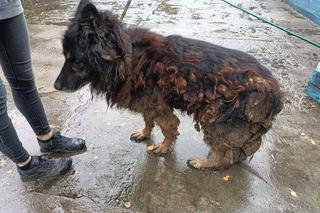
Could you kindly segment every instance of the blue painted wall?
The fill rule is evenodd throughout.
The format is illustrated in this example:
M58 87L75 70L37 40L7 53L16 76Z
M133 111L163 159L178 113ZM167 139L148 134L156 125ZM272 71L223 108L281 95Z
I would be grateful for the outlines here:
M305 16L309 18L314 22L319 25L320 25L320 0L285 0L287 3L299 12Z
M317 24L320 25L320 0L285 0L287 3L299 12L310 19ZM315 70L312 75L310 79L310 81L306 89L306 92L309 97L316 101L320 104L320 62L318 66Z
M312 75L310 79L310 81L306 89L306 92L309 97L316 101L320 104L320 62L318 66L315 70Z

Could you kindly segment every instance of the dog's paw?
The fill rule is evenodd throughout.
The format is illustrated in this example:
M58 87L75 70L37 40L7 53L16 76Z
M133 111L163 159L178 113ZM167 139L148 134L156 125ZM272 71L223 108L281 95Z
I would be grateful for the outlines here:
M228 168L229 165L230 167L230 164L223 164L223 162L221 161L217 161L213 159L206 159L192 158L192 159L187 161L187 164L191 167L197 169L208 169L219 170L223 169Z
M187 164L193 168L198 169L202 169L209 168L215 170L219 169L219 167L217 167L216 161L215 161L212 159L206 159L192 158L192 159L187 161Z
M196 158L192 158L192 159L187 161L187 164L193 168L198 169L204 168L203 167L203 160Z
M131 133L130 140L138 142L142 141L148 138L149 134L147 134L143 131L145 130L139 130L141 131L137 131L132 134Z
M162 143L160 144L154 144L148 147L148 151L151 151L152 153L164 155L165 153L166 155L169 150L169 147L165 145Z

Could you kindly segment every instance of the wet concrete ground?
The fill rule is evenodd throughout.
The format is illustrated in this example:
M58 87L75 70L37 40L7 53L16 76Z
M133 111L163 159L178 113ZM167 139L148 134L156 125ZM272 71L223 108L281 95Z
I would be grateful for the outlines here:
M250 17L220 1L207 0L191 1L172 0L152 1L134 0L124 22L150 28L162 34L180 34L188 37L200 39L247 52L255 56L266 66L272 70L281 83L283 89L287 94L285 109L278 117L273 128L264 138L263 145L250 162L248 161L224 171L197 171L187 167L186 161L194 156L206 157L208 151L202 140L202 135L193 130L192 119L181 115L180 134L172 151L165 158L147 154L146 147L148 143L160 142L162 136L156 127L151 139L145 143L134 143L129 140L130 133L144 125L141 116L127 112L108 108L105 102L98 98L92 100L88 88L73 94L67 94L55 91L52 86L63 62L60 41L67 20L77 5L77 1L24 0L30 31L34 69L37 79L37 84L51 124L67 135L87 138L88 147L87 152L74 156L74 170L64 177L52 182L43 182L21 183L13 165L5 156L0 155L0 212L185 212L320 212L320 206L320 107L305 97L304 90L310 76L320 59L319 49L294 38L274 28ZM235 3L312 39L319 41L320 28L281 2L274 0L266 1L236 0ZM10 114L25 147L33 154L40 154L33 133L25 120L13 105L11 98L9 102ZM126 1L96 1L100 8L110 9L120 15ZM124 208L125 202L130 202L131 209ZM224 176L232 176L228 181L223 180Z

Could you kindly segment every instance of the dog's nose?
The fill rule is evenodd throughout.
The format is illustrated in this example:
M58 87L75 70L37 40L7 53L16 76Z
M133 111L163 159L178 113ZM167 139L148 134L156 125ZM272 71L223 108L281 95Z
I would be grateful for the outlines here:
M57 79L54 84L54 88L57 90L62 90L63 86L62 82Z

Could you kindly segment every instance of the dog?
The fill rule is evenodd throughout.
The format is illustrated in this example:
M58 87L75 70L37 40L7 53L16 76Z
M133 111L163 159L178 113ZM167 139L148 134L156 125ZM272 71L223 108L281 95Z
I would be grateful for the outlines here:
M209 145L210 151L207 159L192 158L188 163L193 167L199 169L204 168L223 169L240 162L253 155L259 148L262 141L261 137L269 130L275 117L283 108L282 95L279 84L270 71L259 63L254 57L240 51L226 48L203 41L187 38L177 35L163 36L142 28L127 28L120 24L116 16L109 11L100 12L94 5L87 0L82 0L63 38L63 53L65 57L65 62L59 75L54 83L55 89L70 92L76 91L85 85L91 84L91 93L104 96L109 106L128 110L142 114L146 125L142 130L132 133L131 140L142 141L149 137L155 124L159 126L164 136L163 142L153 146L151 153L166 154L178 134L178 126L180 122L173 110L178 110L193 117L196 130L203 131L205 143Z

